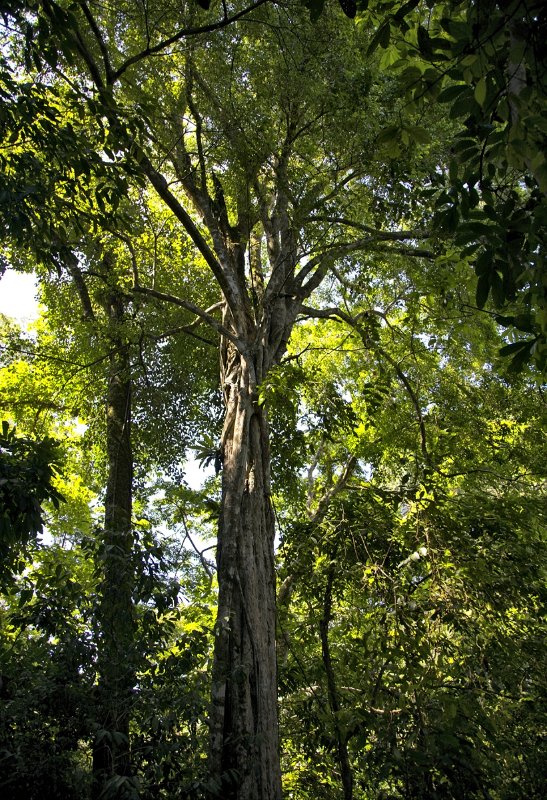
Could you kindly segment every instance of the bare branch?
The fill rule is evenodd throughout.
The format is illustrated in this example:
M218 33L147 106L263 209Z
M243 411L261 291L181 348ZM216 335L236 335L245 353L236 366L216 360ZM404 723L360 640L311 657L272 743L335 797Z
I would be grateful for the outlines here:
M325 203L337 196L340 190L354 179L362 175L362 171L358 170L352 170L339 182L338 182L328 194L324 195L317 200L315 204L316 207L324 207Z
M189 542L192 548L198 556L200 560L202 566L204 570L208 576L211 581L213 576L209 565L203 555L206 550L200 551L194 542L190 534L186 519L184 514L181 515L183 525L185 532L185 537Z
M206 166L203 145L202 135L203 127L202 118L194 102L193 95L194 69L193 64L189 58L187 66L186 95L188 106L195 122L195 131L199 165L200 171L200 180L201 184L200 188L202 192L207 192L207 187Z
M149 288L140 286L134 286L133 291L156 298L183 308L198 316L221 335L230 340L234 345L242 354L246 354L246 348L245 343L232 334L226 327L207 312L189 301L184 300L173 295Z
M216 346L216 343L199 335L194 332L194 328L195 328L204 322L203 318L199 317L190 324L177 326L167 330L160 334L146 334L146 337L155 341L160 341L171 336L175 336L181 333L185 333L195 338L204 343L214 346ZM205 313L209 314L222 308L224 304L223 302L219 302L205 310Z

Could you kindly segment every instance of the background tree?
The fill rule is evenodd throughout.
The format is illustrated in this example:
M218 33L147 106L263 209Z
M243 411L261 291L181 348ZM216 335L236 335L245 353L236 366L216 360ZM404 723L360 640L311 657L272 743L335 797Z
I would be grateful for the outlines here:
M96 333L104 359L135 352L146 381L152 350L152 342L197 331L198 320L211 328L204 338L219 348L224 416L218 443L208 437L207 450L222 470L220 495L210 505L220 517L217 562L219 591L214 643L207 793L227 797L279 797L275 631L274 516L271 491L283 498L283 514L303 534L302 575L313 575L308 594L311 633L304 629L304 652L325 687L321 723L309 712L312 748L324 758L310 792L326 783L335 792L339 772L346 799L356 791L393 791L408 797L463 785L469 792L489 790L478 759L446 766L439 755L448 742L429 736L429 726L446 697L433 680L421 695L423 668L408 643L413 617L402 613L399 595L411 604L414 591L426 609L415 632L426 653L449 652L450 620L438 628L427 615L439 597L427 593L430 578L407 569L434 550L438 564L448 527L441 500L460 491L441 423L428 421L440 401L459 408L463 398L439 377L451 360L450 337L465 341L453 372L486 391L478 376L493 359L489 323L468 315L467 262L440 245L448 226L434 236L430 197L450 156L440 134L446 122L438 105L419 121L420 109L408 110L397 80L385 76L367 34L325 13L313 28L300 7L242 9L241 24L229 28L230 17L198 27L193 5L171 19L162 7L108 9L98 4L49 4L10 7L14 59L27 60L34 83L91 133L92 167L77 188L78 209L66 202L66 224L58 226L59 209L48 204L16 241L15 258L50 225L44 261L57 264L60 284L69 273L81 298L87 290L91 308L116 306L125 309L111 349L104 328ZM393 756L407 740L400 771L385 758L378 776L361 762L363 719L349 725L343 715L348 705L337 662L347 628L344 597L353 590L363 610L377 615L367 630L352 626L380 659L375 682L359 689L402 727L369 726L367 744ZM357 535L347 520L378 512L378 540L372 563L388 576L373 595L349 585L333 566L352 549L337 542L341 531ZM308 387L302 367L313 341L285 354L296 327L313 318L338 319L346 338L332 346L332 362L350 344L363 355L364 365L347 356L340 375L318 366ZM143 437L140 464L153 466L181 456L169 426L160 422L170 447L157 461L158 439ZM175 365L177 400L168 405L179 415L193 395L180 385L200 372ZM8 93L11 131L17 118L18 81L13 79ZM17 140L14 175L22 153L37 153L31 130L28 141ZM388 146L398 128L397 161L388 161L378 145ZM465 469L483 471L482 455L471 447ZM453 725L448 711L441 727L466 735L461 718ZM361 495L353 513L347 492L354 478ZM172 234L158 259L159 232L165 225ZM162 316L181 314L173 326L155 328ZM435 566L442 592L450 570ZM270 457L269 415L275 428L273 462ZM139 416L145 426L155 424L143 406ZM428 530L435 532L434 547L421 542ZM357 561L364 562L367 538L357 551ZM119 378L119 361L110 376L112 389ZM144 468L139 491L149 497ZM168 776L157 792L173 791ZM307 488L297 478L304 468L308 474ZM466 339L471 324L482 332ZM479 742L478 722L468 727ZM307 413L297 426L300 403ZM119 177L105 183L103 171ZM306 448L316 453L306 465ZM104 250L117 255L105 263Z
M95 769L95 782L107 796L127 796L135 791L135 772L139 771L143 794L171 784L167 767L158 760L167 754L180 769L180 753L191 754L196 763L183 762L187 790L200 780L200 763L193 747L185 747L184 725L173 716L173 686L167 684L155 707L152 702L165 677L162 665L171 654L170 676L178 676L178 708L202 709L203 703L192 692L188 675L200 651L208 654L206 587L201 588L203 614L190 611L185 624L176 606L181 583L186 593L201 577L190 556L180 557L180 544L168 552L151 525L168 527L171 513L164 507L161 519L155 518L147 499L162 485L136 473L133 482L137 504L121 549L116 532L102 522L104 486L111 486L115 475L105 449L112 436L104 436L104 388L120 377L117 336L124 335L134 377L137 414L144 424L135 437L139 452L147 453L147 468L160 469L158 453L164 454L171 469L172 449L164 453L169 439L150 440L150 426L139 400L141 392L155 396L158 409L170 407L161 384L169 373L166 352L146 370L147 359L139 347L140 329L118 320L109 324L103 301L108 295L99 276L86 277L94 319L78 320L79 300L71 283L53 276L48 290L50 331L42 321L37 339L12 340L1 377L4 399L21 426L61 433L67 458L65 481L60 485L66 501L56 513L48 513L46 542L33 549L31 563L24 561L25 575L3 599L1 659L4 709L1 734L3 753L2 786L15 796L36 797L65 793L69 796L88 796L91 741L107 749L106 775ZM129 602L129 609L108 625L114 604L105 604L107 593L116 591L116 602ZM71 442L66 435L77 412L87 429ZM170 425L178 436L180 461L188 439L180 440L185 413ZM136 741L129 758L128 739L123 735L130 722ZM199 742L200 711L194 711L193 738ZM19 717L33 720L39 710L41 721L18 726ZM172 648L180 657L180 672L173 667ZM66 325L68 306L73 310L74 328ZM120 576L126 572L126 592L120 593ZM40 666L42 658L52 665L45 676ZM70 696L62 704L58 700L65 687ZM160 744L157 751L150 747L152 734ZM97 491L97 495L82 485L82 478ZM200 381L207 375L202 358ZM98 336L108 326L110 337ZM184 356L194 361L186 346Z

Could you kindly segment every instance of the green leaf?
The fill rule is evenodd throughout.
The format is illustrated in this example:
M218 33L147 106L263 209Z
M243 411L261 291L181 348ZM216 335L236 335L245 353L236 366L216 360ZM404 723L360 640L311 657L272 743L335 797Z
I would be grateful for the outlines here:
M339 0L340 6L343 12L348 18L352 19L356 16L357 8L357 4L356 0Z
M393 126L389 126L380 132L376 140L378 144L388 144L394 142L398 142L400 137L401 131L400 126L391 125Z
M21 591L19 595L19 604L18 602L19 607L23 607L26 604L33 598L34 594L34 590L31 588L26 588Z
M493 254L491 250L487 249L480 254L477 259L475 263L475 272L478 277L485 275L491 271L492 264L493 258Z
M462 116L469 116L476 113L478 107L475 101L470 87L467 87L467 91L461 93L451 106L449 113L450 119L455 119Z
M498 270L493 270L491 274L491 287L493 303L497 306L502 306L506 298L504 288L503 277Z
M422 56L426 58L431 58L433 54L433 49L431 40L428 32L426 28L420 25L417 30L417 35L418 47Z
M487 82L484 76L480 78L475 87L474 93L474 97L477 103L483 108L487 95Z
M513 373L517 373L521 372L525 364L530 360L532 348L536 340L535 339L531 341L528 340L515 342L504 346L498 351L500 356L504 358L511 357L509 368L509 371Z
M482 309L486 303L490 290L491 280L490 273L485 273L480 275L477 283L476 294L476 304L478 308Z
M314 23L318 21L322 13L324 8L324 4L325 0L305 0L305 6L309 9L310 13L310 20Z
M416 8L419 4L420 0L409 0L402 5L394 15L393 18L394 22L399 23L404 19L406 15Z
M518 341L506 345L500 348L498 352L503 357L511 355L523 349L529 347L529 341Z
M431 137L429 132L425 128L418 126L408 128L409 135L416 143L421 144L426 144L431 141Z
M450 34L455 40L464 42L465 44L471 38L472 32L470 25L466 22L451 18L446 17L441 19L440 23L442 28Z
M384 51L380 59L379 66L381 70L386 70L394 64L400 60L400 54L396 46L390 45Z
M448 103L453 101L463 93L469 90L468 84L463 83L461 84L451 85L444 88L438 95L437 100L440 103Z
M373 54L379 46L384 49L389 45L390 37L390 21L388 19L380 26L374 35L367 49L367 55L369 56Z

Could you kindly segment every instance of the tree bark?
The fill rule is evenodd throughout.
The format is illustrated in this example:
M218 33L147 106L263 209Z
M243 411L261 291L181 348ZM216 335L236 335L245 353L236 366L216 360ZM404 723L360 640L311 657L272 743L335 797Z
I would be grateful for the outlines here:
M135 622L132 597L134 586L134 571L132 563L133 539L131 522L132 508L132 478L133 464L130 429L131 419L131 390L129 348L123 340L119 327L124 315L123 300L113 292L106 307L109 318L112 350L109 368L106 413L106 441L108 464L104 530L99 555L103 576L101 581L98 614L98 664L99 682L97 690L98 728L93 746L93 798L105 797L105 787L109 782L108 797L121 797L127 786L125 780L114 780L120 778L131 779L129 725L135 676L134 649Z
M255 367L257 360L244 357L230 344L223 349L222 374L226 411L222 445L223 453L222 507L219 529L217 556L219 595L215 640L211 713L210 774L210 795L228 800L281 800L277 707L277 679L275 637L274 517L270 496L270 465L268 426L265 410L258 405Z

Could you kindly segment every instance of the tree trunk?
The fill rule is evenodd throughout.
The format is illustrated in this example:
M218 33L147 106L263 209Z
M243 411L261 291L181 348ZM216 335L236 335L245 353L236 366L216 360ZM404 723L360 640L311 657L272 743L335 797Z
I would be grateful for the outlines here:
M270 496L269 437L265 410L258 406L255 365L230 345L225 350L222 364L226 414L223 436L222 510L220 519L217 558L219 590L218 615L216 623L211 713L210 776L210 795L228 800L281 800L281 788L278 735L275 624L274 519Z
M334 570L331 566L328 571L327 582L323 599L323 614L319 624L322 649L322 655L327 681L329 703L333 716L333 723L336 737L338 758L344 796L344 800L353 800L353 776L347 747L348 739L347 733L342 730L339 715L341 710L333 665L331 656L329 640L329 627L332 617L332 594L334 579Z
M131 386L128 348L120 336L119 325L123 319L123 302L114 292L107 306L111 331L110 338L112 349L109 369L106 416L106 439L108 470L105 503L105 517L104 532L99 555L103 574L100 590L98 614L98 663L99 683L97 692L98 728L93 747L93 797L121 797L127 789L127 780L131 774L129 738L129 725L135 676L134 651L134 636L135 626L132 597L134 586L134 571L132 563L133 539L131 522L132 508L132 476L133 464L130 431L131 405ZM104 790L109 782L108 793Z

